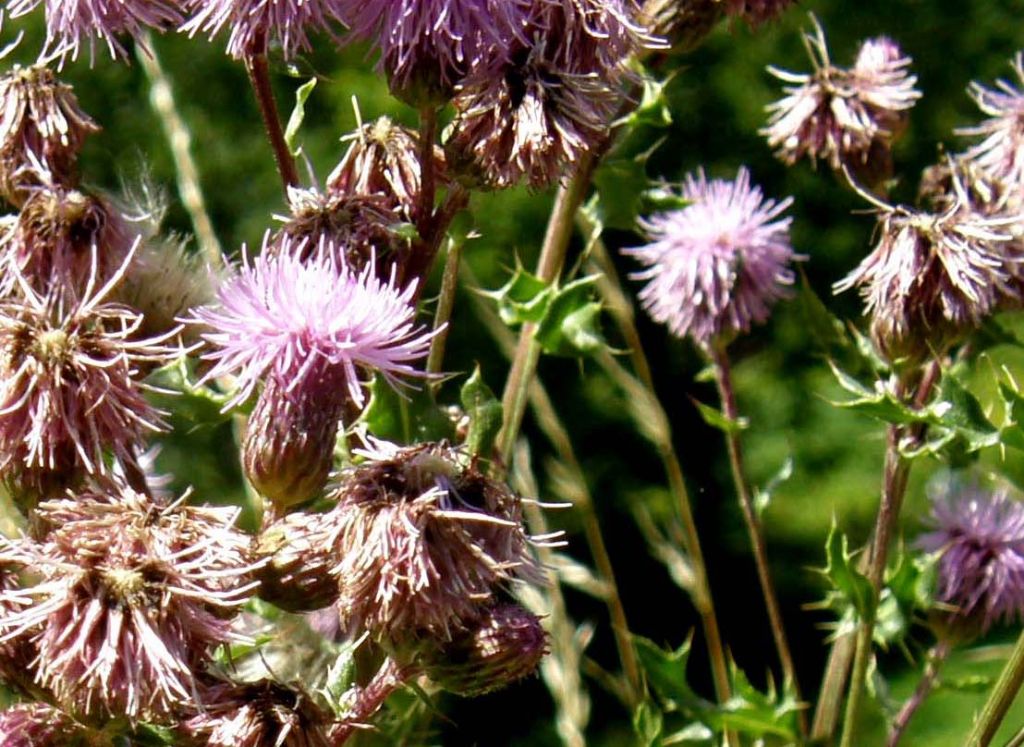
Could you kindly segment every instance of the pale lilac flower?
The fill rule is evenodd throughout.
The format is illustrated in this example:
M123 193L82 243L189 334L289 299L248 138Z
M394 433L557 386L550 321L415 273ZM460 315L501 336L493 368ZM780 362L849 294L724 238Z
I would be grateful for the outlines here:
M184 731L209 747L330 747L340 743L330 739L328 735L336 720L319 706L306 692L267 680L259 682L235 685L224 683L207 688L202 697L205 706L204 711L184 724Z
M386 281L378 278L373 260L358 270L346 263L326 241L322 241L315 256L301 260L304 247L284 238L279 249L244 262L238 273L218 291L218 305L194 310L192 320L209 328L201 334L211 349L204 357L214 362L206 378L237 375L238 390L227 405L233 407L248 399L261 381L266 382L248 426L242 455L248 476L262 493L283 506L309 499L322 486L331 467L336 429L348 400L357 407L364 403L363 384L374 372L395 386L401 377L425 376L411 364L427 354L433 333L415 326L414 283L403 290L397 286L394 268Z
M919 357L942 351L967 329L977 325L1001 303L1019 298L1020 290L1014 280L1020 271L1021 254L1011 228L1022 220L1022 215L999 213L989 216L973 211L966 190L954 173L952 182L955 198L943 212L931 213L879 204L878 242L873 251L846 277L833 286L837 293L857 286L865 300L875 341L890 357Z
M952 616L955 621L976 620L984 632L996 622L1015 623L1024 618L1024 504L1011 497L1005 488L988 490L974 484L952 485L933 495L930 522L934 529L917 540L917 546L928 552L939 553L937 584L938 601L957 607Z
M240 509L229 507L194 507L183 505L184 498L172 504L157 503L124 487L118 490L83 494L38 505L39 525L50 528L41 544L25 540L0 544L0 559L28 564L41 578L40 583L0 595L0 600L32 601L18 613L0 618L0 639L31 634L38 648L36 679L67 709L80 714L146 719L164 717L177 706L196 702L195 673L207 665L214 645L241 640L231 629L230 618L257 585L247 579L253 567L248 558L249 537L234 528Z
M1024 192L1024 91L1004 80L997 80L995 89L987 88L976 82L971 84L969 91L981 111L991 117L977 126L958 130L958 134L978 137L983 140L968 150L965 155L993 178L1006 184L1008 188L1017 193ZM1012 63L1017 79L1024 84L1024 55L1018 52Z
M241 59L267 52L271 41L279 41L284 59L291 59L301 52L312 51L309 35L310 31L323 31L335 37L335 29L341 21L341 0L183 0L191 16L181 29L191 36L201 31L213 38L226 24L231 29L227 49L232 58Z
M522 523L521 500L502 484L488 479L472 466L463 466L460 454L444 444L427 444L381 451L377 457L344 472L333 495L338 500L331 519L338 531L333 544L338 561L334 571L340 586L338 607L343 625L353 633L363 632L401 644L425 634L444 639L482 613L482 606L493 600L498 587L518 578L537 581L538 573Z
M916 77L906 71L912 60L902 54L894 43L884 37L863 42L855 65L851 70L832 65L822 29L815 20L815 32L804 36L814 70L808 74L797 74L770 67L769 72L787 84L784 88L785 96L768 107L769 123L761 131L780 159L791 164L803 157L825 160L834 169L865 164L871 158L879 158L879 151L887 153L902 128L904 113L912 107L921 94L915 90Z
M77 59L84 40L88 48L91 61L94 56L97 39L106 45L112 58L127 57L129 52L118 36L125 34L140 42L148 27L160 30L177 26L183 17L175 0L7 0L12 19L22 16L44 3L47 33L46 42L46 54Z
M167 362L179 352L163 345L165 338L137 338L141 317L129 308L104 301L121 276L116 274L104 287L87 286L81 301L67 303L59 293L41 297L26 284L21 285L22 299L10 299L0 305L0 468L7 478L32 490L69 484L84 474L107 474L106 454L131 465L147 435L164 429L162 415L145 400L142 380L150 368Z
M0 78L0 195L20 208L25 198L24 188L40 181L34 165L37 161L60 185L74 182L76 158L86 138L101 128L81 109L71 87L60 82L51 70L41 65L26 67L15 65Z
M667 324L672 334L680 338L689 336L702 347L735 333L749 331L753 324L766 321L775 302L788 295L788 288L795 280L790 264L801 257L794 254L789 241L790 217L781 217L792 201L791 197L779 202L765 199L760 189L750 184L749 171L741 167L735 181L708 180L702 171L687 176L679 196L690 203L681 209L656 214L639 222L651 242L646 245L623 250L648 268L632 276L649 282L638 294L643 306L655 321Z
M547 635L538 617L522 607L512 604L499 604L488 609L465 630L457 632L453 639L427 654L425 666L426 674L443 689L466 697L477 697L503 688L535 672L542 658L547 652Z

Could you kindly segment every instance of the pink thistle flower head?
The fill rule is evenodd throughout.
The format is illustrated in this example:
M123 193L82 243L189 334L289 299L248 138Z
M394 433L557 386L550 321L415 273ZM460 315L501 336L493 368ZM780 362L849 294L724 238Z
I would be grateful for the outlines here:
M334 570L341 591L338 606L343 625L351 632L367 631L374 637L401 645L425 635L446 640L455 630L478 617L484 605L492 600L498 587L517 578L536 581L539 577L522 524L520 500L507 487L462 464L462 456L443 443L404 448L379 445L377 456L343 474L334 494L338 502L332 520L337 527L334 545L338 564Z
M0 468L8 479L26 489L45 492L45 486L69 485L85 474L108 474L107 453L124 463L134 464L135 455L149 433L164 429L162 415L145 400L143 378L152 367L168 362L178 352L163 345L164 338L137 338L141 317L127 307L103 302L120 276L98 290L88 286L81 301L67 304L59 293L41 297L23 282L23 298L0 303Z
M50 69L41 65L26 67L16 65L0 77L0 195L20 208L26 196L25 187L38 183L39 177L34 166L36 159L57 183L69 184L74 181L77 156L86 138L101 128L81 109L71 87L59 81Z
M878 242L872 252L845 278L833 285L836 293L858 286L871 319L871 334L880 348L893 360L905 358L915 362L946 349L970 329L977 326L1002 303L1018 300L1021 291L1015 280L1022 257L1011 227L1021 221L1021 214L997 213L989 216L972 210L968 194L955 172L951 175L954 195L944 212L930 213L879 204Z
M241 60L253 55L266 53L272 40L279 41L284 59L292 59L299 53L312 51L309 35L311 31L323 31L335 37L335 29L342 20L339 0L282 0L271 2L252 0L184 0L184 5L192 15L180 29L192 36L199 32L207 33L211 39L226 26L231 30L227 50L233 58Z
M649 282L638 294L643 306L655 321L667 324L672 334L680 338L689 336L701 347L750 329L753 324L765 322L775 301L785 297L795 278L790 263L803 257L794 254L789 241L790 218L781 216L791 203L791 197L779 202L765 198L759 188L750 184L749 172L742 167L734 181L708 180L702 171L688 175L678 196L690 204L678 210L656 214L640 222L651 243L623 250L647 267L632 277Z
M916 545L927 552L938 554L937 579L938 601L955 607L947 622L962 631L986 631L996 622L1013 623L1024 619L1024 504L1011 497L1005 487L990 491L976 484L951 484L933 494L930 522L934 530L918 538Z
M398 289L394 269L386 281L377 277L375 261L356 271L323 239L316 255L303 261L304 244L295 244L285 237L276 252L265 251L253 261L245 260L238 273L220 288L217 305L194 310L192 320L207 327L202 336L212 350L203 356L214 362L206 378L236 375L239 390L227 405L232 407L247 399L261 381L266 382L249 423L242 454L249 478L263 494L283 506L310 498L323 484L330 469L338 424L348 402L361 407L364 401L363 381L374 372L396 386L400 377L424 376L411 364L426 354L433 334L415 326L414 286Z
M105 44L112 58L125 58L130 55L119 37L124 34L141 44L147 28L162 30L177 26L183 19L177 3L172 0L9 0L8 5L12 18L23 16L43 3L46 17L46 56L77 59L84 41L88 47L90 60L94 58L97 39Z
M457 632L453 639L427 655L426 674L437 684L445 690L467 697L476 697L501 689L535 672L542 658L547 652L547 635L538 617L522 607L512 604L499 604L488 609L465 630Z
M42 578L40 583L1 596L32 600L32 604L0 621L0 637L12 638L29 632L38 646L36 679L70 712L82 715L124 717L134 720L164 717L175 707L196 702L195 672L209 663L212 646L238 640L229 619L256 586L247 577L253 569L248 557L249 538L234 528L239 509L184 506L182 500L171 504L156 503L132 490L111 485L104 493L87 493L39 505L40 524L52 527L40 545L26 540L2 545L0 559L29 563Z
M971 84L969 91L971 96L988 119L976 126L958 130L958 134L977 137L982 140L967 151L965 157L969 159L992 178L1005 184L1008 189L1019 195L1024 192L1024 90L1005 80L997 80L995 89L987 88L976 82ZM1012 63L1019 85L1024 83L1024 54L1018 52Z
M0 713L0 742L7 747L66 747L70 746L93 747L112 747L113 743L112 739L77 722L67 714L47 704L26 702L14 705Z
M906 111L913 107L920 94L915 88L916 77L906 72L911 62L892 41L884 38L872 39L863 43L855 65L851 70L832 65L822 29L814 18L814 34L805 34L805 41L815 71L808 74L795 74L769 66L769 72L787 84L784 97L767 108L770 114L768 125L761 131L780 159L789 165L803 157L826 160L833 169L864 166L870 159L887 158L893 142L902 130Z

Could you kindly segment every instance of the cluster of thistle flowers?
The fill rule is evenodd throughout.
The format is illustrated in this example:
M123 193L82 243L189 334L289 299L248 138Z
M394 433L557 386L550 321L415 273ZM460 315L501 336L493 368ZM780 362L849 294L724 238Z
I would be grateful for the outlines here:
M362 129L331 176L327 192L293 189L285 224L213 290L214 278L187 257L180 243L158 237L158 209L137 210L80 186L75 165L82 142L98 128L48 68L14 68L0 79L0 182L5 200L19 211L4 218L0 249L4 280L0 308L0 467L6 488L27 516L27 535L0 543L0 676L28 700L0 715L4 744L62 745L79 738L104 743L146 722L175 729L182 744L340 744L401 682L424 673L444 689L471 696L499 688L534 671L547 643L539 618L507 599L510 582L540 578L521 524L521 500L458 450L443 443L401 448L379 443L327 487L341 421L358 415L373 375L398 387L402 378L423 376L414 365L427 352L433 334L415 324L416 281L399 284L398 269L409 247L389 227L413 212L421 185L415 136L382 120ZM206 379L234 387L229 409L257 396L244 436L243 461L247 478L269 503L263 530L255 539L237 529L238 509L193 506L160 493L143 457L149 434L166 429L165 416L145 398L147 374L199 347L207 361ZM366 637L392 654L377 679L351 693L340 713L300 688L267 680L238 682L215 658L217 647L247 639L239 624L240 608L256 595L294 612L327 610L339 635ZM326 512L302 510L313 497L326 497Z

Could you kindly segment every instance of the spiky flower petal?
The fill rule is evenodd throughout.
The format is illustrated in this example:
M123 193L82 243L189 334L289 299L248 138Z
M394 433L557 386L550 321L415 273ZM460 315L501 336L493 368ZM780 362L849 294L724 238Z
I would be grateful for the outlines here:
M1024 192L1024 91L1005 80L997 80L995 89L987 88L976 82L971 84L969 91L981 111L990 117L979 125L958 130L958 134L979 137L981 141L966 152L965 156L993 178L1004 183L1018 194ZM1024 53L1018 53L1011 64L1020 84L1024 84Z
M0 599L33 600L23 610L0 619L0 637L11 638L30 633L38 646L37 681L74 713L135 719L165 716L177 705L193 703L196 696L195 672L209 661L212 646L237 639L228 619L246 599L256 584L249 582L248 537L233 528L240 510L156 503L126 488L39 504L38 519L50 529L41 545L27 540L3 543L0 560L26 563L42 578L38 584L0 595Z
M988 490L976 484L949 484L933 494L930 522L934 530L918 538L917 546L928 552L939 553L937 587L939 601L956 606L952 616L954 622L979 624L983 632L997 622L1014 623L1024 618L1024 504L1010 496L1006 488Z
M622 251L636 258L648 268L632 276L650 282L639 292L641 303L655 321L666 324L676 337L690 337L701 346L739 332L748 332L753 324L766 321L775 302L786 296L795 276L790 265L797 258L789 243L790 218L781 216L791 203L791 197L779 202L765 199L760 189L750 184L749 172L741 167L735 181L708 180L702 171L687 176L679 196L690 204L678 210L656 214L640 222L651 243Z
M368 631L375 637L402 643L423 634L443 638L482 613L482 606L492 600L498 586L516 578L536 579L536 569L522 525L520 500L503 485L486 478L472 466L464 467L461 455L443 444L427 444L415 447L386 449L365 463L344 473L334 494L338 502L332 520L338 528L334 544L338 560L334 571L340 585L339 612L349 631Z

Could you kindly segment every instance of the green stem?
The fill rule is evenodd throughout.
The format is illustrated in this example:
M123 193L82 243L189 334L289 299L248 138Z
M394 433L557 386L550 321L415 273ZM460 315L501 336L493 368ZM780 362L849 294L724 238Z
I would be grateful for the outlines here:
M897 747L913 715L924 702L934 687L940 670L952 649L952 644L950 640L944 639L937 642L928 653L925 668L913 694L903 705L892 723L885 747Z
M296 165L285 138L270 80L268 63L266 54L259 52L246 56L245 63L250 80L263 120L268 138L270 142L286 196L289 188L299 186L299 180Z
M420 183L420 190L417 200L416 221L420 235L425 238L432 234L432 223L436 190L436 181L434 151L437 134L438 112L433 106L427 106L420 110L419 146Z
M435 313L433 328L435 333L431 343L426 366L427 373L438 375L441 371L449 328L448 324L453 310L457 288L463 245L463 240L450 240L444 266L442 283Z
M767 612L772 633L785 681L793 687L796 697L801 698L796 672L771 574L762 524L753 504L746 481L741 447L738 434L735 430L727 430L725 436L729 460L735 488L753 552L758 577ZM730 362L724 346L710 345L707 351L714 366L717 386L725 418L731 423L737 423L739 418L731 372ZM806 723L801 723L802 729L806 732Z
M988 747L995 735L1024 682L1024 633L1022 633L1017 642L1009 659L1006 664L968 738L964 747Z

